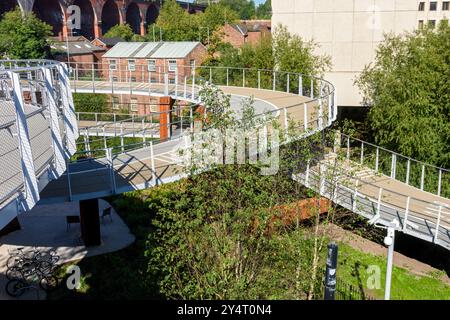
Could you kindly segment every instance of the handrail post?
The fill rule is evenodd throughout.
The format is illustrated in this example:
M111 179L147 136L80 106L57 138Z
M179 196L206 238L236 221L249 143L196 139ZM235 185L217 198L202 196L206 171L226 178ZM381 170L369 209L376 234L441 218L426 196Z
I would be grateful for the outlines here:
M180 120L181 135L183 135L183 109L184 108L180 107L180 116L181 122Z
M287 73L287 91L285 92L290 93L290 73Z
M209 81L211 85L212 83L212 69L210 66L209 71Z
M396 178L396 154L392 153L391 162L391 178L394 179Z
M116 183L115 178L113 161L112 156L112 148L107 148L106 150L106 154L110 170L111 188L112 194L115 194L116 192Z
M433 239L433 243L437 244L439 232L441 217L442 211L442 205L439 205L438 214L436 225L435 232Z
M167 96L169 95L169 76L166 72L164 75L164 95Z
M303 81L302 76L303 75L299 74L299 93L298 91L299 96L303 96Z
M380 215L381 207L381 201L383 188L379 188L379 192L377 202L377 210L376 215L378 216Z
M421 179L420 184L420 188L423 192L424 188L424 180L425 172L425 168L424 164L422 164Z
M258 89L262 88L261 87L261 70L258 69Z
M135 138L135 114L132 114L132 126L133 134L133 138Z
M152 179L154 183L154 186L156 186L158 185L156 171L154 157L153 141L150 141L150 151L151 165L152 175Z
M319 122L319 129L322 129L323 127L323 103L321 98L319 98L319 120L318 118Z
M410 201L411 197L409 195L407 198L405 209L405 214L403 222L403 232L407 231L408 214L409 214Z
M350 138L351 137L347 136L347 150L346 159L349 160L350 158Z
M276 89L276 71L273 71L273 91L277 90Z
M439 169L438 182L438 190L437 195L439 196L441 195L441 191L442 177L442 169Z
M358 186L359 180L356 180L355 185L353 198L352 207L352 212L356 213L357 196L358 192Z
M407 164L406 175L406 179L405 183L408 185L409 185L410 175L410 163L411 163L409 158L408 157Z
M71 183L70 178L70 159L66 159L66 163L67 179L68 187L69 197L69 201L71 201L73 200L73 196Z
M245 73L245 67L243 70L243 87L245 88L246 87L245 84L245 78L246 80Z
M95 93L95 67L93 63L92 65L92 83L93 93Z
M120 132L120 141L121 151L124 152L124 139L123 135L124 137L123 127L123 123L121 123Z
M288 133L288 119L287 108L285 108L283 109L284 113L284 122L286 133Z
M310 88L311 88L310 97L312 100L314 97L314 83L313 79L311 79Z
M178 68L176 69L175 78L175 97L178 98Z
M192 75L192 90L191 97L192 95L192 100L195 100L195 70L194 68Z
M226 86L229 86L229 69L227 66L226 71Z
M194 123L193 116L193 110L191 105L190 110L190 129L192 133L193 129L193 125Z
M184 94L183 96L186 100L187 96L187 78L185 75L184 80Z
M375 172L378 173L379 169L379 148L377 145L376 150L376 157L375 168Z
M106 149L108 148L107 144L106 133L106 127L104 124L103 129L103 136L104 148Z
M142 125L141 123L142 133L142 138L143 138L142 140L144 144L146 141L146 134L145 121L145 117L143 117L141 121Z
M304 113L304 127L305 133L307 132L308 128L308 118L307 109L307 105L308 104L304 103L304 109L303 107Z
M361 151L360 160L360 164L363 165L364 161L364 143L362 140L361 145Z

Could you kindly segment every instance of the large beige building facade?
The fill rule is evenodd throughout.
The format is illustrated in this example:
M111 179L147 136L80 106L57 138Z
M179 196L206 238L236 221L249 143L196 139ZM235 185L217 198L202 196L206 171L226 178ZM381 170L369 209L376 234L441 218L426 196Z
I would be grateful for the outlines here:
M358 89L354 84L354 80L364 67L374 59L377 46L382 39L384 33L392 32L396 34L416 29L428 24L438 24L440 20L450 19L450 1L385 0L272 0L272 26L273 30L280 23L286 26L290 32L298 34L306 40L313 40L319 44L318 53L325 53L332 57L333 69L326 76L337 88L339 106L360 106L362 100Z

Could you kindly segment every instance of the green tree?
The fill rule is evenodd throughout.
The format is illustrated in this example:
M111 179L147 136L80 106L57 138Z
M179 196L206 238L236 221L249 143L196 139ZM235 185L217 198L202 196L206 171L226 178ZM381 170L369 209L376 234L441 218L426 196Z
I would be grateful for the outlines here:
M123 25L116 25L111 28L104 36L104 37L109 38L119 37L128 42L133 40L134 41L136 35L134 33L130 25L126 24L121 24Z
M256 17L259 19L271 19L272 13L271 0L267 0L263 3L262 3L257 7L256 12Z
M256 16L254 15L256 14L255 9L255 4L253 0L221 0L220 3L224 5L228 6L239 14L239 18L245 20L251 19Z
M383 42L378 47L374 63L367 66L356 81L364 97L364 103L370 107L367 121L376 143L387 148L426 162L445 167L449 167L450 151L450 29L447 21L443 21L436 29L427 28L404 34L400 36L386 35Z
M326 70L330 69L331 63L330 57L326 56L316 55L314 52L318 45L311 41L304 41L300 36L289 33L286 27L281 25L277 25L273 34L272 41L275 67L277 70L302 73L308 75L322 76Z
M163 35L163 40L168 41L194 41L199 39L199 30L198 15L191 15L185 10L174 0L166 0L163 4L156 22L157 27L162 29ZM148 37L153 39L153 26L151 25L148 29Z
M77 93L74 93L73 96L75 108L76 112L91 112L104 113L108 111L109 102L108 101L108 96L104 94Z
M5 13L0 23L0 55L12 59L37 59L48 58L50 54L50 48L46 38L52 35L52 27L38 19L33 13L22 13L20 9L16 8L15 10Z
M260 299L293 298L302 299L313 298L317 292L318 266L323 259L323 241L315 230L308 237L301 223L282 224L283 213L281 207L284 203L291 203L307 196L306 190L298 184L292 184L291 176L300 162L311 158L309 143L316 145L319 134L309 140L301 140L282 151L280 157L281 164L279 173L267 176L261 175L261 164L226 165L206 163L197 167L186 166L187 179L180 181L176 189L165 188L149 192L149 208L157 215L153 221L154 231L149 234L146 255L149 259L148 265L150 278L157 278L161 293L168 298L195 299ZM245 102L243 118L237 118L230 106L229 98L215 86L206 85L199 91L209 116L204 122L204 128L220 130L242 128L253 129L263 124L254 118L255 111L251 101ZM206 143L200 148L194 146L190 149L192 153L214 152L215 147ZM314 223L318 223L317 215L313 204L310 212ZM203 169L205 164L209 168L208 172L193 174L197 169Z
M204 13L200 15L199 23L204 27L208 27L210 30L210 32L216 31L227 23L234 23L238 21L239 17L238 13L222 3L214 4L207 7Z
M232 66L238 68L254 68L272 70L279 70L278 84L282 87L286 88L286 72L297 72L306 75L311 75L320 76L331 67L330 57L322 55L318 55L314 52L317 46L313 41L306 42L299 36L290 34L284 26L278 25L273 33L272 37L263 38L258 44L246 44L238 50L229 46L224 46L221 51L220 54L207 60L204 64L216 65L226 67ZM265 87L270 86L272 82L272 75L262 73L261 77ZM255 81L257 74L248 72L247 76L248 80ZM294 80L290 89L296 90L297 83ZM309 82L309 78L305 78L305 83Z

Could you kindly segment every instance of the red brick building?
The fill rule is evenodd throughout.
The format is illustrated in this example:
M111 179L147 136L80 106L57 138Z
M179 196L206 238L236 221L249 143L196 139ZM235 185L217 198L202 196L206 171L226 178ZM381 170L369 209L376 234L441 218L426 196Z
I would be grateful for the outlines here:
M91 41L92 44L96 46L104 48L108 50L115 46L116 44L120 42L124 42L124 40L123 39L119 37L107 38L102 37L98 37Z
M199 42L120 42L107 52L103 57L102 71L107 79L124 82L147 82L160 83L164 82L164 74L169 74L169 82L174 84L178 75L178 82L184 82L184 77L191 77L191 67L200 65L205 59L207 54L207 50L204 45Z
M52 54L57 61L67 62L69 56L69 58L71 63L85 64L88 65L95 63L101 62L103 56L107 51L107 49L102 47L97 46L88 41L85 37L79 36L81 37L70 37L66 40L62 40L58 38L53 38L51 41L51 48Z
M245 43L254 44L259 42L262 38L271 36L271 20L243 20L237 24L226 24L219 32L223 35L221 35L223 42L230 43L233 47L238 48L242 47Z

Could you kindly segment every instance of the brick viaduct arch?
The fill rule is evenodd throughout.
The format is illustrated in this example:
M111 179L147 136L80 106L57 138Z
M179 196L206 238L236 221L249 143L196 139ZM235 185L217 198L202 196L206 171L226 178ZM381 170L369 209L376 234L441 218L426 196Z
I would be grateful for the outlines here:
M119 24L128 23L136 34L145 35L147 26L155 22L159 14L160 5L160 1L128 0L0 0L0 15L15 8L18 4L24 12L33 12L42 20L51 25L55 36L82 35L89 39L102 36L105 33L114 25ZM72 5L77 5L81 10L81 28L73 30L71 34L67 25L69 16L67 8ZM204 11L205 7L186 3L180 1L181 6L192 13Z

